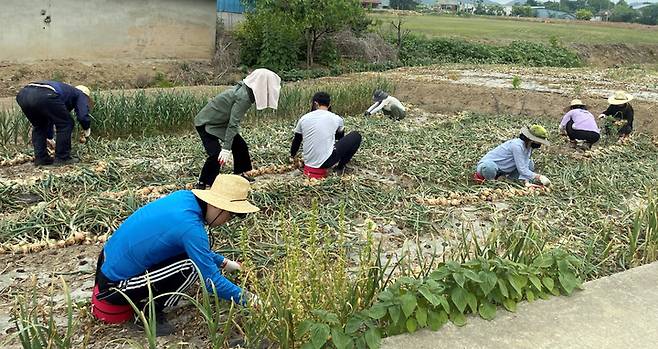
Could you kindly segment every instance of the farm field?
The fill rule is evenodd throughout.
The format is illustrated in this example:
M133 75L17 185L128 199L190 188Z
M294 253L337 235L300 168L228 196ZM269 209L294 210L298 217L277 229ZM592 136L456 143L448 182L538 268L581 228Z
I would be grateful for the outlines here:
M501 19L493 17L467 17L424 15L403 15L404 28L419 33L423 33L429 36L456 37L488 42L523 40L548 42L552 37L568 44L658 44L658 29L652 26L606 23L591 23L579 21L571 21L549 20L545 21ZM371 17L382 21L383 26L388 27L388 23L397 19L397 16L383 13L374 13Z
M358 130L365 139L353 162L354 174L318 182L306 180L299 171L290 169L258 176L251 196L261 212L213 231L214 248L230 258L245 262L246 272L229 277L257 292L266 300L263 310L236 313L225 301L217 313L218 323L231 325L218 347L238 345L243 338L249 347L285 346L308 339L291 339L281 327L296 327L321 308L347 317L341 300L358 309L370 306L364 293L345 294L353 283L366 287L372 269L397 279L403 276L422 278L445 261L465 262L477 257L501 256L521 263L559 248L580 259L579 278L593 279L656 260L657 236L643 235L656 204L658 140L651 112L658 103L655 72L616 69L598 73L588 70L461 66L457 65L399 69L383 73L364 73L291 85L282 113L251 116L241 132L250 146L255 167L286 166L294 123L306 107L308 91L325 88L335 91L337 111L345 116L346 131ZM100 326L88 314L89 296L101 243L133 211L147 202L193 184L205 158L197 136L176 122L179 132L141 137L141 131L118 139L114 133L127 115L99 126L100 137L74 149L84 162L73 166L42 169L23 162L0 167L0 241L2 245L0 280L0 342L11 339L10 309L33 306L35 317L49 315L48 299L60 301L53 312L61 329L66 327L66 303L60 279L66 283L73 301L75 347L102 348L127 346L126 339L146 344L143 332L127 327ZM561 109L575 94L591 100L596 110L604 107L603 96L617 87L637 92L637 133L624 145L606 137L592 152L574 153L556 133ZM469 179L479 158L496 145L517 135L520 128L533 122L547 125L553 146L542 148L534 157L539 172L553 180L550 190L531 190L507 180L475 185ZM157 347L209 347L211 339L204 319L193 305L187 302L175 309L177 335L157 339ZM381 117L364 118L361 113L369 104L369 92L377 85L386 85L409 106L409 117L397 123ZM3 147L2 156L7 159L30 154L28 146ZM515 90L510 83L512 76L521 76L522 84ZM175 116L168 116L159 122L175 122ZM68 247L56 247L62 239ZM181 103L200 103L181 99Z

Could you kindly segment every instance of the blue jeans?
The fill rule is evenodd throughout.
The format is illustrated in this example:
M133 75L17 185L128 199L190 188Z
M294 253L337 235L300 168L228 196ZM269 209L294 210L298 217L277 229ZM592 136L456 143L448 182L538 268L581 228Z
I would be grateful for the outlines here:
M511 179L519 180L520 174L516 169L509 173L507 173L500 171L496 163L492 161L483 161L477 164L476 172L483 176L486 180L490 180L495 179L501 176L505 176ZM529 169L534 172L534 161L530 158L529 165Z

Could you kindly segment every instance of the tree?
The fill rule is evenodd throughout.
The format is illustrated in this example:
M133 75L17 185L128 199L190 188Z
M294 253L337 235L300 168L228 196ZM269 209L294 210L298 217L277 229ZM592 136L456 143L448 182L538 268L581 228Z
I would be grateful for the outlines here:
M539 2L535 0L526 0L526 1L525 5L528 6L540 6Z
M597 13L603 10L607 10L612 8L614 7L614 3L609 0L588 0L588 4L591 9L593 13Z
M505 14L505 10L503 6L497 4L493 4L488 6L487 7L487 15L496 16L504 16Z
M658 4L654 4L654 5L647 6L640 9L641 15L637 20L640 23L650 25L658 25Z
M544 5L545 9L550 10L559 11L560 9L560 2L548 1L544 3Z
M591 19L593 15L591 11L587 9L580 9L575 12L575 14L576 18L580 20L589 20Z
M419 1L415 0L391 0L389 4L389 7L393 9L404 10L415 10L418 5L419 5ZM329 0L324 0L327 1L331 1Z
M534 17L533 9L529 6L513 6L512 9L511 15L513 16L526 17Z
M633 22L638 16L638 12L626 4L624 0L620 0L618 4L613 8L610 17L610 21L617 22Z

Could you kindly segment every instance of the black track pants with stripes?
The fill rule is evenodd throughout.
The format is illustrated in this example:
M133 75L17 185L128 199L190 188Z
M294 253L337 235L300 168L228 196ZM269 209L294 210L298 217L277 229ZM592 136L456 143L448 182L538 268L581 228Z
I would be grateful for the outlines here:
M119 305L129 304L126 295L137 306L142 310L148 302L149 293L148 288L149 283L154 297L171 292L182 293L199 278L194 264L185 253L168 259L150 268L143 274L135 276L125 280L115 281L110 280L100 271L104 260L104 254L102 250L98 260L96 275L96 284L99 288L98 299L112 304ZM155 300L156 311L161 311L166 307L174 306L180 300L181 296L176 294L161 297Z

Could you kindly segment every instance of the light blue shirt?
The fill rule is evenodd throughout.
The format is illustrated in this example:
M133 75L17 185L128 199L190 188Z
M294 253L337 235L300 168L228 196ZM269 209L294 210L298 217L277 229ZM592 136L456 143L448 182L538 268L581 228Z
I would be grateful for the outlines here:
M519 179L524 180L528 180L532 179L537 175L532 171L530 169L530 160L532 153L532 148L526 147L524 141L519 138L514 138L516 139L509 140L490 151L480 160L478 164L487 161L493 161L497 166L499 171L503 173L511 173L516 170L519 174Z

